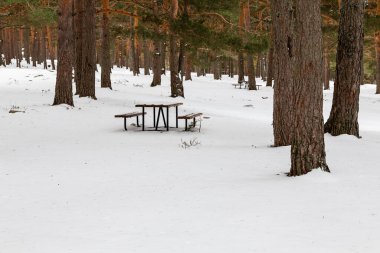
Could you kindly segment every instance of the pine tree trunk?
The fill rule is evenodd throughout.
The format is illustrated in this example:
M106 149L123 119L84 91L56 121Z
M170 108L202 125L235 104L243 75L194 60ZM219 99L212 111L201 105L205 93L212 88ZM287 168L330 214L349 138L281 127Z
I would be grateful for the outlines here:
M72 46L71 42L72 32L72 19L73 15L72 10L72 0L59 0L58 5L58 66L54 100L53 105L66 104L74 106L73 100L72 87Z
M43 27L42 30L42 36L41 55L44 67L44 69L47 69L48 65L47 67L47 45L46 40L47 42L47 36L46 27Z
M258 56L256 64L256 71L255 76L256 78L260 78L261 76L261 53L259 53Z
M24 30L24 34L23 38L24 40L23 45L24 43L24 56L27 63L28 64L30 64L30 28L28 27L27 26Z
M291 144L292 132L293 128L292 124L293 120L292 112L293 108L292 101L293 92L292 87L292 68L293 64L292 60L293 54L293 45L292 39L293 35L292 26L293 21L292 20L291 4L291 0L271 0L273 22L273 26L274 68L274 78L275 82L274 89L273 120L274 142L274 146L287 146Z
M51 27L47 27L47 46L49 53L49 57L51 62L51 66L54 71L56 69L55 65L55 61L54 46L52 40L52 34Z
M247 58L248 76L248 89L251 90L257 90L255 77L254 70L254 65L253 56L252 54L248 54Z
M32 32L33 39L33 43L32 58L32 63L33 67L36 67L37 66L38 50L38 33L36 29L34 28Z
M312 0L295 0L293 5L295 9L294 37L293 41L294 55L293 81L294 89L293 99L294 113L294 130L291 149L291 168L289 176L297 176L305 174L309 172L313 169L320 168L325 171L329 172L326 160L323 125L323 89L321 85L323 68L322 63L322 37L321 24L320 1ZM307 22L305 22L304 13L308 13Z
M244 72L244 56L243 52L239 52L238 57L238 83L243 83L245 81Z
M149 51L147 41L145 38L143 42L144 59L144 75L150 75L149 66L149 53L150 55Z
M378 31L376 36L375 37L375 41L376 59L376 83L377 85L376 94L380 94L380 31ZM380 7L379 8L380 10Z
M111 53L110 42L110 33L109 29L110 25L109 10L110 9L109 4L109 0L102 0L103 15L102 20L102 34L101 57L101 87L104 88L108 88L112 89L111 76L111 58L110 51Z
M5 63L2 55L4 54L3 47L4 42L4 38L3 34L4 30L0 28L0 66L5 66Z
M192 80L191 74L192 62L192 58L189 56L191 55L187 56L185 70L185 79L186 81L191 80Z
M84 93L83 74L84 76L83 67L83 53L84 35L83 31L84 13L84 0L76 0L74 1L75 11L74 21L75 45L75 71L76 95L79 95Z
M171 95L172 97L176 97L180 96L184 97L184 90L183 85L179 77L178 72L177 50L176 41L174 34L171 30L170 32L169 38L170 56L170 70L171 78L170 76L171 84ZM178 0L172 0L171 3L171 17L174 21L175 20L177 19L178 7Z
M85 0L84 2L85 10L83 20L84 27L83 28L83 45L83 93L79 94L81 98L82 97L89 97L96 100L95 91L95 82L96 60L96 46L95 23L95 0Z
M153 79L151 85L151 87L158 86L156 85L161 85L161 77L162 73L161 66L162 61L161 59L162 51L161 53L162 47L162 43L158 37L155 37L153 41L154 50L153 57ZM158 18L159 12L159 6L157 1L153 1L153 11L156 18ZM155 32L157 36L160 34L160 31L158 23L155 27Z
M324 52L323 60L324 64L324 90L329 90L330 88L330 83L329 85L330 79L330 75L329 77L330 71L330 63L329 58L328 49L325 49Z
M274 67L274 48L273 43L272 43L269 50L268 57L268 65L267 78L267 82L266 86L268 87L272 87L273 85Z
M160 44L161 60L161 73L164 75L166 75L166 53L167 43L165 41L161 41Z
M333 103L329 118L325 125L325 131L334 136L344 134L353 135L359 137L359 126L358 122L359 102L360 86L362 82L363 41L364 39L363 23L364 15L364 5L363 0L343 0L342 4L339 28L339 35L338 40L336 76L334 87Z

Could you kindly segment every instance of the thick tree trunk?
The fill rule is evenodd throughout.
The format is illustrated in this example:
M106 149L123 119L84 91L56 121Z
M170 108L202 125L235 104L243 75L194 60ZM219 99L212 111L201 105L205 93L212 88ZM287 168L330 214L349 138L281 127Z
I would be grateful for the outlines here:
M191 59L190 55L188 55L185 62L186 63L185 70L185 79L186 81L191 80L192 80L191 74L192 62L192 57Z
M292 87L293 63L292 59L293 55L293 19L291 9L291 0L271 0L273 23L273 36L274 58L274 78L275 82L274 89L273 120L274 142L274 146L286 146L291 144L293 126L292 124L293 120L292 113L293 108L292 101L293 91Z
M161 85L161 77L162 73L161 66L162 61L161 58L162 43L158 37L155 37L153 41L154 52L153 53L153 79L151 85L153 87L159 85ZM158 18L159 12L159 8L158 1L153 1L153 11L156 18ZM155 28L155 32L157 36L160 34L159 24L156 24Z
M72 19L73 15L72 10L72 0L59 0L58 3L58 66L54 100L53 105L66 104L74 106L73 100L72 85L72 46L71 42L72 30Z
M170 76L171 84L171 95L172 97L176 97L180 96L184 97L184 91L183 84L180 79L178 73L178 64L176 40L174 35L172 31L170 31L169 39L170 55L170 68L171 78ZM177 19L178 7L178 0L172 0L171 3L171 17L173 20Z
M362 82L363 43L364 37L363 23L364 15L364 4L363 0L343 0L342 4L340 20L337 55L336 78L334 86L333 104L331 109L330 116L325 125L325 131L334 136L344 134L353 135L359 137L359 126L358 122L359 102L360 86Z
M322 81L322 37L321 24L320 1L312 0L295 0L293 5L295 9L294 38L293 42L294 54L293 82L294 88L293 100L294 116L294 130L292 139L291 154L291 165L290 176L297 176L305 174L309 172L313 169L320 168L325 171L329 172L326 160L323 125L323 90L321 85ZM306 21L304 17L304 13L309 14Z
M239 52L238 57L238 83L243 83L245 81L244 72L244 56L243 52Z
M112 89L111 76L111 59L110 50L111 52L110 43L110 33L109 29L110 25L109 12L110 7L109 4L109 0L102 0L103 15L102 20L102 34L101 57L101 87L104 88L108 88Z
M96 100L95 91L95 82L96 60L96 46L95 23L95 0L85 0L84 3L85 9L83 23L84 24L83 31L83 48L83 93L79 94L81 98L82 97L89 97Z
M257 90L255 77L254 70L254 65L253 56L252 54L248 54L247 58L248 76L248 89L251 90Z
M83 78L84 73L83 70L83 52L84 36L83 32L84 6L84 0L76 0L75 2L74 0L75 12L74 20L75 46L75 78L76 90L75 94L78 95L82 94L84 89Z
M376 83L377 85L376 94L380 94L380 31L378 31L376 36L375 37L375 41L376 59ZM379 8L380 10L380 7Z

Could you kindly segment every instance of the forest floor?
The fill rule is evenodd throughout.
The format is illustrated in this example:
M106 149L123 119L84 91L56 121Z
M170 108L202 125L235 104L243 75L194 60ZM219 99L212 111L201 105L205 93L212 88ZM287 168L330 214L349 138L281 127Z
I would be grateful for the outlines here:
M163 86L150 88L151 75L135 77L125 69L114 69L112 76L113 90L100 89L99 72L96 81L97 101L75 96L75 107L52 106L56 73L38 68L12 68L0 68L0 253L7 253L186 253L305 252L309 253L380 252L380 169L378 156L380 148L380 96L375 94L375 85L362 85L360 105L360 127L361 139L349 136L332 137L325 135L328 164L332 174L316 170L305 176L293 178L285 176L290 167L290 147L272 148L272 89L267 87L251 92L234 88L231 84L237 81L224 76L222 81L214 81L211 76L201 77L185 82L186 99L169 99L169 76L163 77ZM187 112L203 112L207 119L203 119L201 131L183 132L183 121L178 129L167 132L141 131L133 126L125 133L122 120L113 118L115 114L136 111L135 104L141 102L151 103L157 101L179 101L185 104L179 108L181 114ZM331 108L332 91L326 91L324 95L325 121ZM184 149L184 143L194 140L200 144ZM152 113L148 111L147 124L151 123ZM9 113L12 108L25 112Z

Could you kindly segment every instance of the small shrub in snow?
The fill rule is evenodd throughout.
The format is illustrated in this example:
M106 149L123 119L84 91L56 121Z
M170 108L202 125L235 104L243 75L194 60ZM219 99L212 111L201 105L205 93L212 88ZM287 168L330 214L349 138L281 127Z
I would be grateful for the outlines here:
M199 146L201 144L200 140L199 142L196 137L193 138L188 141L184 141L186 140L181 139L181 142L180 147L184 149L187 149L193 147Z

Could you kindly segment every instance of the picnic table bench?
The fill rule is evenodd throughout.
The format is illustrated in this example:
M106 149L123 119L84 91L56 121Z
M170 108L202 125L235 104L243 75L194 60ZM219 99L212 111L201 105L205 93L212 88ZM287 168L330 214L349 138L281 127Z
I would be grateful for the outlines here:
M132 112L130 113L115 115L115 118L123 118L124 120L124 128L127 132L127 118L129 118L136 117L136 122L138 127L140 127L139 122L139 118L137 117L141 116L142 116L147 113L145 112Z
M242 87L246 88L247 84L247 83L248 82L244 81L240 83L236 83L232 84L235 88L235 89L239 87L239 89L242 89Z
M190 128L192 128L196 126L197 118L199 118L198 122L199 120L200 124L199 129L200 132L201 126L201 118L203 114L201 113L190 113L190 114L179 116L178 115L177 119L185 119L185 131L186 131ZM192 125L193 126L188 127L188 120L192 120L191 119L193 120Z

